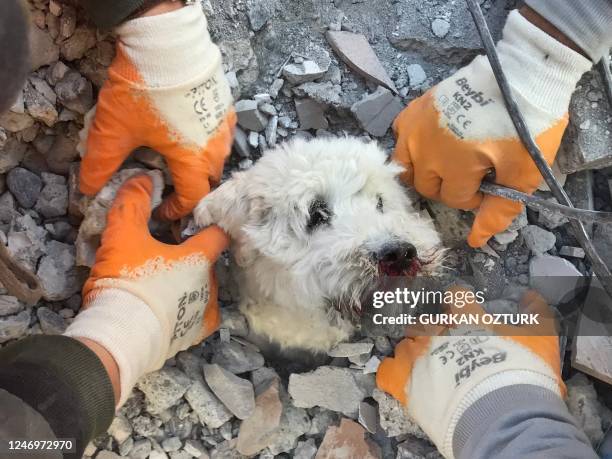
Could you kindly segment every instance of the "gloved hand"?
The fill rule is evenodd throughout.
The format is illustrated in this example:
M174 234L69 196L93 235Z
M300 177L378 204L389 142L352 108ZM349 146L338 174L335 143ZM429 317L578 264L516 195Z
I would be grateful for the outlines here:
M386 391L407 407L408 413L427 434L445 458L454 458L453 441L455 429L463 414L483 397L501 388L514 385L525 384L550 390L561 396L565 397L565 388L560 375L560 360L558 339L554 327L554 321L545 300L535 292L531 291L526 293L521 302L522 312L540 314L540 324L521 327L505 326L476 327L468 330L450 329L435 327L420 330L416 337L403 339L396 347L394 357L385 359L379 367L377 374L377 384L380 389ZM477 303L469 302L462 308L451 307L451 313L483 315L484 311Z
M91 340L101 345L113 356L119 368L121 385L121 404L127 399L134 384L141 375L160 368L167 359L202 340L216 330L220 321L217 299L217 287L213 272L213 263L228 244L228 238L219 227L210 227L180 245L168 245L155 240L148 231L147 223L151 214L151 198L154 188L153 180L149 176L141 175L127 181L119 191L109 214L101 245L96 254L96 262L83 289L83 310L66 330L66 335Z
M168 163L176 192L167 199L158 210L158 217L168 220L178 219L189 213L210 188L210 182L219 182L225 159L230 152L235 122L231 92L224 76L219 48L213 44L207 31L206 19L199 5L190 5L175 11L155 16L142 17L128 21L117 28L117 55L110 68L108 79L100 92L94 118L88 132L84 131L81 136L87 138L80 174L80 190L87 195L94 195L100 190L130 153L139 146L149 146L162 154Z
M483 246L491 236L507 228L521 210L521 204L493 196L484 196L478 190L484 176L491 171L495 171L495 182L531 194L543 179L528 153L522 145L505 107L491 68L485 56L479 56L471 63L411 103L395 120L394 129L398 138L394 159L407 167L402 179L415 187L418 192L428 198L441 201L451 207L466 209L479 209L467 242L473 247ZM580 78L593 64L581 55L562 44L529 22L516 10L509 15L503 34L503 38L497 45L501 63L530 131L549 163L553 163L568 121L567 112L572 92Z

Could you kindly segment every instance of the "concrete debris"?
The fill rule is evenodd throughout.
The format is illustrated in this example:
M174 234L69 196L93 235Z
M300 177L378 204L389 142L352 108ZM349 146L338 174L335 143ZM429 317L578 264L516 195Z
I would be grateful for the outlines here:
M276 432L279 427L283 407L280 399L279 388L280 381L277 378L269 382L268 387L261 391L255 400L255 407L251 416L244 420L241 425L237 440L237 451L247 456L251 456L265 449L270 443L270 438L272 433Z
M376 408L372 405L366 402L361 402L359 406L358 417L359 422L366 430L372 434L376 434L378 425L378 412Z
M36 25L32 24L29 33L30 55L31 66L32 70L36 70L41 67L45 66L57 61L59 58L59 48L55 43L53 39L48 32L37 27Z
M240 419L246 419L251 415L255 407L254 391L252 384L248 381L238 377L216 364L204 365L204 373L206 381L209 386L214 393L233 414Z
M270 88L269 91L270 96L274 99L275 99L279 96L278 95L284 84L284 80L279 78L275 79Z
M603 424L602 420L606 415L610 421L610 410L603 406L599 401L593 383L583 374L577 373L566 381L568 396L567 404L570 412L576 421L578 426L587 436L594 446L598 445L604 436Z
M363 373L366 374L373 374L377 372L378 368L381 363L381 361L377 356L373 356L369 358L369 359L365 364L363 369Z
M26 169L17 166L8 173L6 181L6 185L21 207L28 209L34 206L39 196L42 186L42 181L40 177Z
M378 404L379 418L380 425L382 429L388 437L396 437L408 434L420 438L427 438L424 432L418 426L418 425L409 418L403 406L390 395L378 389L374 389L372 396Z
M242 158L250 158L251 152L247 136L245 132L237 125L235 129L234 142L233 147L237 154Z
M378 445L366 438L366 430L358 424L348 419L342 419L339 427L331 427L326 434L324 439L315 457L317 459L336 459L340 457L371 459L379 459L383 456Z
M273 147L277 142L278 116L275 115L271 117L265 130L265 136L266 142L269 147Z
M279 6L277 0L247 0L247 13L252 29L256 32L262 29L267 22L272 18Z
M63 176L42 172L42 179L45 184L39 196L35 206L35 210L47 218L57 217L66 215L68 206L68 189L66 180Z
M370 353L374 345L373 343L365 342L360 343L340 343L333 347L327 354L331 357L350 357L357 356Z
M583 275L569 261L562 258L549 255L543 255L535 257L531 260L529 265L530 285L537 291L552 305L556 305L573 297L577 292L578 287L583 284L581 282Z
M224 424L232 418L232 414L225 406L212 392L204 382L198 381L194 381L185 394L185 398L199 419L200 423L210 428L218 428Z
M16 314L23 310L25 306L16 298L12 296L4 295L0 295L0 317L8 316L11 315Z
M239 125L246 130L260 132L265 129L267 122L266 117L259 111L257 102L254 100L241 100L235 103L235 108L238 118Z
M147 411L153 414L158 414L167 409L177 404L191 385L191 380L183 373L177 369L169 368L162 368L162 369L148 374L141 378L137 384L137 388L145 394L146 406Z
M306 98L308 99L296 99L295 102L296 109L300 123L300 128L304 130L315 129L326 129L328 126L328 122L325 116L324 106L314 100Z
M495 235L494 238L495 241L500 244L505 245L509 244L515 241L519 234L519 232L515 230L506 230Z
M440 38L444 38L448 33L450 28L450 24L446 19L437 18L432 21L431 26L433 32L436 37Z
M314 43L310 43L303 53L298 57L294 58L294 63L284 66L282 71L283 75L291 84L296 85L316 80L324 76L331 64L331 59L328 51Z
M377 137L381 137L385 135L394 120L404 107L400 99L396 97L386 88L379 86L375 92L366 96L360 101L355 103L351 108L351 110L363 128L372 135Z
M398 445L398 449L396 459L443 459L432 444L420 438L410 436L409 438Z
M579 247L563 246L562 246L560 250L559 251L559 255L566 257L583 259L585 256L585 250Z
M66 330L67 325L65 321L62 317L46 307L39 307L36 312L41 329L44 334L48 334L55 335L61 334Z
M290 375L288 390L293 400L293 404L298 407L309 408L318 406L342 413L351 417L356 417L360 402L365 398L366 394L364 390L357 382L354 371L344 368L322 366L310 373L294 374Z
M117 415L107 430L108 434L112 436L118 444L125 442L132 434L132 427L129 421L125 416L121 415Z
M298 442L298 445L293 452L293 459L314 459L317 452L317 447L316 447L314 439L311 438L306 441L302 441Z
M486 299L492 299L499 298L505 287L505 280L504 269L501 260L481 252L475 252L469 256L469 263L473 272L474 287L478 290L484 292Z
M321 104L327 106L339 106L341 102L341 85L334 85L331 81L318 83L314 82L309 82L293 88L293 92L299 97L308 97Z
M569 221L566 217L555 212L544 210L540 210L538 214L538 219L537 224L551 230L559 227L569 222ZM547 199L548 202L558 203L558 201L554 198Z
M85 115L94 105L92 84L87 79L77 72L73 70L69 70L57 83L55 87L58 99L62 105L75 112L81 115Z
M264 359L262 355L252 348L243 346L233 341L229 343L224 343L214 346L213 356L211 362L220 365L225 369L235 374L240 374L256 370L264 366Z
M86 277L86 273L78 269L75 264L76 258L75 246L52 240L46 244L45 254L42 258L38 267L37 274L41 282L44 291L43 298L49 301L59 301L67 299L79 291Z
M31 318L29 310L26 310L14 315L6 317L0 317L0 345L11 340L21 338L26 332L29 326Z
M184 448L184 452L192 457L202 459L208 459L208 455L206 450L202 443L196 440L189 439L185 443ZM148 457L151 459L151 456Z
M346 64L356 72L367 79L396 93L397 89L365 36L344 31L328 31L326 36L332 48Z
M555 245L556 241L556 236L552 233L541 228L535 225L528 225L521 230L521 233L528 248L536 255L545 253L552 249Z
M45 243L47 239L47 231L36 223L31 216L27 215L15 217L12 221L11 228L7 236L8 240L8 249L18 262L22 263L31 270L35 271L39 260L42 255L46 253ZM7 193L0 198L0 202L4 203L7 202Z
M419 87L427 80L427 76L421 65L417 64L412 64L407 66L407 70L409 81L410 87L414 89Z

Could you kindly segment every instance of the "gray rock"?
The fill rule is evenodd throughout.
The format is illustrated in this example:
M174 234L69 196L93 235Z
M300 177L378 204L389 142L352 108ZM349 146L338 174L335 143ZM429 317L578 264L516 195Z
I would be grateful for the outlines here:
M171 437L163 440L161 444L162 448L167 452L178 451L183 445L181 439L177 437Z
M318 407L309 410L311 417L311 423L309 431L307 432L307 436L322 437L330 426L338 424L341 417L339 413Z
M293 84L296 85L315 80L322 77L325 74L327 70L323 70L314 60L304 60L303 62L290 64L286 65L283 69L283 74L288 81Z
M262 355L253 349L232 341L229 343L223 343L215 346L211 362L219 365L233 373L238 374L256 370L264 366L264 359Z
M412 64L407 66L407 71L409 82L411 88L417 88L423 84L426 80L427 76L421 65L417 64Z
M207 451L204 447L200 441L196 440L188 439L185 443L184 447L184 451L190 455L195 458L206 459L207 457Z
M247 380L238 377L215 363L210 365L204 365L204 373L206 381L210 388L214 393L233 414L240 419L245 419L251 415L255 406L254 392L252 384Z
M382 429L388 437L395 437L408 434L420 438L427 438L426 434L422 431L418 425L409 418L404 407L390 395L376 388L373 392L373 397L378 403L380 425Z
M558 253L562 256L574 258L578 258L583 259L585 256L585 250L579 247L563 246L562 246Z
M18 140L17 138L10 136L7 140L5 145L2 150L2 154L0 154L0 173L5 174L18 165L23 158L27 149L27 144Z
M354 371L344 368L322 366L310 373L296 374L290 374L288 390L295 406L305 408L320 406L353 417L357 415L360 402L366 397L366 393L356 380Z
M278 0L247 0L247 13L251 26L254 31L259 31L274 15L278 6Z
M328 127L328 122L325 116L325 110L323 105L311 99L305 98L307 99L296 99L295 102L296 110L300 123L300 128L304 130L315 129L324 129Z
M314 439L310 438L309 440L303 441L298 442L298 446L295 449L293 453L293 459L314 459L316 454L317 450Z
M272 84L269 90L269 93L272 98L275 99L279 96L278 95L284 84L284 80L280 78L277 78Z
M0 317L16 314L25 308L24 304L20 302L17 298L7 295L0 295Z
M30 314L29 310L25 310L16 315L0 318L0 345L10 340L21 338L27 331L30 321Z
M93 28L89 28L85 26L78 26L67 40L63 41L60 47L60 52L63 58L68 61L73 61L82 58L88 50L94 47L97 41L95 31Z
M151 416L141 415L131 419L131 423L135 434L142 437L152 437L161 435L162 431L157 425Z
M34 88L32 84L28 82L24 90L24 100L27 111L34 119L42 122L49 126L53 126L58 118L58 113L53 103L48 100Z
M43 333L48 334L54 335L61 334L66 330L67 325L63 318L59 315L52 311L46 307L40 307L36 310L40 326Z
M259 111L257 102L253 100L241 100L235 103L235 108L240 126L247 130L258 132L260 132L264 130L267 124L266 117Z
M47 237L47 231L36 223L30 215L18 215L12 221L12 225L8 235L8 250L18 261L26 266L33 271L35 271L39 259L47 250L45 244ZM4 195L0 200L3 201Z
M66 215L68 207L68 189L65 178L61 176L42 172L41 175L45 184L39 196L35 206L35 210L47 218L51 218Z
M328 353L329 357L352 357L370 353L374 345L373 343L363 342L361 343L340 343L334 346Z
M147 459L152 449L151 441L148 439L143 439L134 442L134 445L130 452L130 459Z
M505 272L500 259L494 257L481 252L475 252L469 256L469 263L473 272L474 287L484 293L486 299L494 299L499 298L505 287Z
M158 414L167 409L177 404L191 385L192 381L182 372L175 368L162 368L161 370L147 374L138 381L137 388L145 394L145 398L147 411L153 414Z
M8 188L19 203L21 207L28 209L34 206L39 196L42 186L42 182L40 177L26 169L17 166L8 173L6 183Z
M251 152L246 133L238 125L235 129L234 144L234 149L238 154L242 158L250 158Z
M271 117L265 130L265 136L267 144L270 147L276 145L277 141L278 116L275 115Z
M599 400L593 384L584 374L576 373L573 377L566 381L568 395L567 404L570 412L576 421L578 426L587 436L593 445L598 445L604 436L602 418L606 409Z
M574 296L578 287L582 285L583 277L581 273L575 268L573 264L563 258L547 255L542 255L532 259L529 266L530 283L531 287L538 291L551 305L555 305L562 301Z
M431 456L437 454L436 448L429 442L423 439L414 437L410 437L397 446L397 454L395 459L434 459L442 456Z
M198 381L194 381L185 394L185 398L195 413L198 415L200 422L210 428L218 428L232 418L232 414L225 406L212 392L203 382Z
M128 419L124 416L119 414L113 420L107 431L109 435L113 437L118 444L122 444L124 442L131 436L132 432L132 427Z
M323 105L339 106L341 102L341 96L340 98L341 89L341 85L335 85L330 82L309 82L293 88L293 92L299 97L308 97Z
M351 110L363 128L369 133L377 137L381 137L385 135L394 120L404 107L400 99L396 97L386 88L379 86L377 90L373 93L364 97L361 101L356 102L351 108Z
M84 76L73 70L69 70L58 82L55 87L58 99L62 105L75 112L84 115L92 108L94 104L92 84Z
M535 225L528 225L521 230L521 233L524 239L526 246L535 254L541 254L549 251L555 246L556 240L556 236L552 233L541 228Z
M31 23L29 34L30 55L31 69L35 70L41 67L52 63L58 61L59 57L59 46L55 44L54 40L46 30L42 30L35 25Z
M96 459L121 459L121 456L120 456L115 453L111 451L106 450L102 450L96 455Z
M518 236L518 231L514 230L506 230L504 231L499 233L494 236L495 241L500 244L505 245L512 243Z
M448 34L450 27L449 22L443 19L437 18L432 21L431 25L433 33L439 38L444 38Z
M84 279L84 273L76 268L75 263L76 247L53 240L46 245L46 253L41 260L38 269L37 274L41 281L42 286L44 290L44 298L49 301L56 301L65 300L80 290Z
M568 223L569 220L563 215L545 210L540 210L538 214L538 225L539 225L551 230ZM558 203L556 199L550 198L545 201L548 201L554 203Z
M128 456L132 450L134 445L134 440L132 437L128 437L126 440L119 444L118 450L120 455L123 457ZM149 458L153 457L149 454Z

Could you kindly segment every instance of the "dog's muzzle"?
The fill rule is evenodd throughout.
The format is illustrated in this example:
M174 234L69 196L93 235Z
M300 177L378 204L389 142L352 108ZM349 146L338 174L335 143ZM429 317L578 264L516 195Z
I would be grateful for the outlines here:
M393 276L414 276L421 270L421 264L419 260L417 250L414 245L407 242L392 242L384 245L372 255L377 263L380 275Z

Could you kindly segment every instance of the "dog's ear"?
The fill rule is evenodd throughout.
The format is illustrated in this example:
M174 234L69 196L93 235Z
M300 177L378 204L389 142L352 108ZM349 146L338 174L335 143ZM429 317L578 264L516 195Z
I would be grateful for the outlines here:
M202 199L196 207L193 212L196 224L201 228L214 224L218 225L224 230L233 238L237 237L239 230L245 223L248 217L250 204L246 196L246 191L243 186L245 178L245 172L234 173L232 177Z

